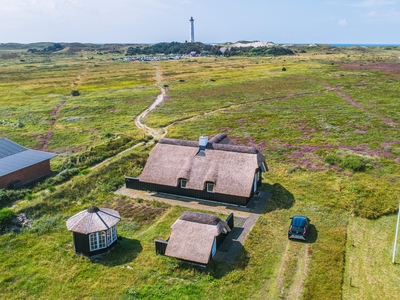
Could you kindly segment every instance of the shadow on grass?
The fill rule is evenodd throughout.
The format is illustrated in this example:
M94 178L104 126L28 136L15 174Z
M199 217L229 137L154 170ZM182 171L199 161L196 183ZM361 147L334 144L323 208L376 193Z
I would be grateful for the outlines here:
M263 183L261 189L270 193L271 195L264 209L263 213L267 213L273 211L283 209L288 209L292 207L294 205L295 201L293 194L284 188L281 184L277 183L276 183L272 185L265 183Z
M116 266L124 264L130 262L136 258L138 254L142 251L142 247L139 241L137 240L126 238L122 238L122 240L119 240L113 249L109 252L103 255L94 258L91 260L95 263L98 263L103 265L113 267L111 266Z
M237 256L235 260L231 262L227 261L223 261L211 260L206 269L205 270L209 275L216 279L220 279L226 275L234 270L242 269L241 270L245 269L248 264L250 259L250 255L240 242L233 241L230 247L237 248L236 250L240 251L239 255Z
M314 225L312 224L310 224L309 227L309 238L308 243L315 243L318 238L318 231Z
M188 270L195 274L196 273L204 273L209 275L216 279L220 279L226 275L234 270L238 269L242 269L246 268L250 258L249 254L239 242L234 242L236 246L240 247L240 253L236 260L232 262L222 261L212 259L207 266L203 266L183 261L179 261L178 264L179 269L184 270Z

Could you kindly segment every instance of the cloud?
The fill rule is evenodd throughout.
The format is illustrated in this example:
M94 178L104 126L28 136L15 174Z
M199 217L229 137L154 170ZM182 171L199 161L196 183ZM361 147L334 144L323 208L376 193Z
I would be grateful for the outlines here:
M327 4L336 5L346 6L353 7L374 7L378 6L391 5L396 3L396 1L380 0L365 0L360 2L354 3L343 2L335 1L330 1L326 2Z
M345 19L342 19L338 20L339 27L340 26L346 26L347 25L347 21Z
M398 11L393 10L391 11L371 11L365 14L363 14L363 16L371 19L379 19L377 18L383 19L400 22L400 12Z

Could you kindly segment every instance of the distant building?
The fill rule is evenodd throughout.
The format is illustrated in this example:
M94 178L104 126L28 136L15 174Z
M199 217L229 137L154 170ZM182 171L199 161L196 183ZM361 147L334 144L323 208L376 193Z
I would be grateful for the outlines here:
M164 138L153 148L141 175L137 178L126 177L126 188L154 191L191 197L238 205L246 206L261 185L262 178L261 173L268 171L264 156L255 147L241 146L236 145L224 134L218 134L209 140L205 137L200 137L199 142Z
M40 151L28 149L5 138L0 138L0 188L16 188L45 176L51 173L50 164L50 159L56 156L56 154Z

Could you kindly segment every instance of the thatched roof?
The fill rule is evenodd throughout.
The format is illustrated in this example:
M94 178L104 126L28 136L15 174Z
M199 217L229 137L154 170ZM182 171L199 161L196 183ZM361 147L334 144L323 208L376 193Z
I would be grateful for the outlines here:
M107 230L114 226L114 225L120 221L120 214L116 211L111 209L105 208L99 208L95 206L92 206L88 209L80 212L70 218L66 221L66 225L69 231L85 234Z
M157 184L176 187L179 183L179 179L187 179L186 187L190 189L199 190L204 190L207 182L214 182L214 192L224 194L246 197L251 195L256 170L263 165L266 167L264 156L254 147L241 146L233 145L231 140L225 134L218 134L209 140L204 152L205 156L196 155L199 151L199 142L171 139L162 139L151 152L148 160L142 173L139 177L140 181Z
M227 226L226 222L214 216L195 212L184 212L181 216L172 226L172 231L166 250L165 255L185 260L202 264L206 264L209 262L214 241L214 237L218 236L223 230Z

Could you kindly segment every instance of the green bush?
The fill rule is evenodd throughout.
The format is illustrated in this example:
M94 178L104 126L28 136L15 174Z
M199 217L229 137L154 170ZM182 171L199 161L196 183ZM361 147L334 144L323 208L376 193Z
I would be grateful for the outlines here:
M70 94L73 96L79 96L80 94L81 93L77 90L72 90Z
M334 154L328 154L325 158L325 162L329 164L330 165L339 165L342 161L342 160L338 155Z
M23 199L27 194L31 192L29 189L13 190L0 189L0 208L16 200Z
M64 228L65 224L65 222L68 218L69 217L64 215L58 214L54 215L56 216L50 216L46 215L35 221L34 221L32 229L31 227L31 232L33 232L39 234L39 235L48 233L52 231L52 230Z
M72 177L73 176L79 173L79 169L77 168L71 168L61 171L60 173L53 177L47 179L45 183L48 185L52 186L53 185L59 184L66 181Z
M0 210L0 232L4 231L11 222L15 215L14 211L8 208L4 208Z
M338 166L344 169L349 169L355 171L364 171L366 167L366 164L360 157L356 156L348 156L344 158L344 160Z

